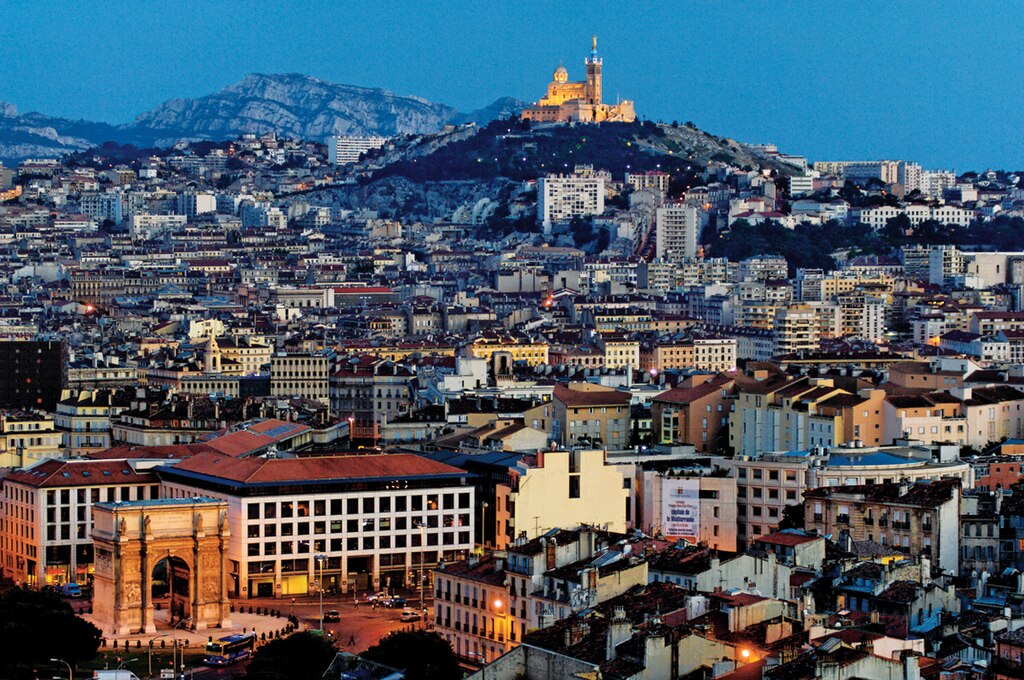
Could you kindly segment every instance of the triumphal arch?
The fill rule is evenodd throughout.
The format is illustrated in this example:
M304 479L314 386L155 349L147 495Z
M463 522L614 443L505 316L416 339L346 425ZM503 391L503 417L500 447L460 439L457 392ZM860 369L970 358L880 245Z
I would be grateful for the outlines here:
M156 633L154 614L158 608L166 612L170 624L195 630L231 626L228 593L228 512L226 502L208 498L168 498L160 499L95 504L93 520L94 562L93 621L104 633L118 636L136 633Z

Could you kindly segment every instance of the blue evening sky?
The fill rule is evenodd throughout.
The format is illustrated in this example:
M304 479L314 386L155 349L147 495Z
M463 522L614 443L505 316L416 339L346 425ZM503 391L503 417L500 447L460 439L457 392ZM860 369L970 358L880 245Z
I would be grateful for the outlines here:
M341 83L385 88L470 110L505 95L535 101L561 60L578 80L592 33L597 33L605 65L605 99L632 98L641 117L692 122L711 132L749 142L775 142L782 150L818 159L887 158L917 160L929 168L1024 169L1024 129L1020 113L1024 90L1024 2L792 2L530 2L199 2L59 2L0 0L0 97L25 111L122 123L172 97L199 97L231 84L250 72L299 72Z

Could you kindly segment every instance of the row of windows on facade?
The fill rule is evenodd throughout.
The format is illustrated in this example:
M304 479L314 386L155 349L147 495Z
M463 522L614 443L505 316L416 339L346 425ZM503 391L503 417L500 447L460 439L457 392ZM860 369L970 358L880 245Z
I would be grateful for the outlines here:
M407 563L413 566L425 565L428 570L437 564L439 554L447 562L455 561L464 556L464 550L450 549L440 550L387 553L377 555L378 566L382 569L393 567L405 567ZM311 566L315 566L308 557L288 559L260 560L246 561L249 576L275 573L280 565L280 573L308 573ZM348 572L359 572L365 565L365 557L359 556L344 557L339 555L328 555L323 564L324 571L341 571L346 564ZM232 560L232 569L236 574L239 564Z
M470 544L470 532L459 532L429 533L421 537L419 533L403 535L368 536L358 537L290 541L259 543L253 542L247 543L247 555L251 557L316 553L324 552L367 551L392 549L419 548L424 545L422 538L426 539L425 545L435 547L440 545L449 546Z
M764 498L764 490L756 487L751 487L749 497L752 498ZM785 491L785 497L787 501L797 501L797 490L789 489ZM780 496L778 489L767 489L767 498L771 500L778 500ZM748 498L748 488L740 485L737 489L737 498Z
M459 510L470 508L470 493L422 494L404 495L340 499L296 500L264 502L251 502L247 504L247 516L249 520L302 517L313 516L327 516L328 514L336 516L344 514L351 515L359 514L362 507L361 514L372 514L392 512L451 510L455 509L457 501Z
M765 509L758 505L750 506L739 504L737 508L738 515L742 518L747 516L747 512L749 509L751 517L762 517ZM776 507L767 507L767 513L770 518L778 518L779 514L779 509Z
M247 529L248 538L273 538L279 536L309 536L311 525L314 535L388 531L402 531L422 528L426 529L465 527L470 526L470 513L465 513L460 515L450 514L440 516L435 514L420 518L395 517L394 521L389 517L355 519L324 521L275 524L250 524Z
M755 481L764 480L764 469L760 468L754 468L749 470L749 478ZM768 470L767 481L779 481L780 477L780 470ZM797 471L787 470L785 473L785 480L788 482L797 482ZM737 479L748 479L748 468L737 468Z

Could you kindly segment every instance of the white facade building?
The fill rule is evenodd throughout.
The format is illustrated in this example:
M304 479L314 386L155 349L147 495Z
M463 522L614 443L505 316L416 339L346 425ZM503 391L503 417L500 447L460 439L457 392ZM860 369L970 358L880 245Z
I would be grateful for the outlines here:
M388 141L388 137L378 136L333 136L328 138L327 142L329 162L334 165L345 165L358 162L361 155L369 151L383 147Z
M231 593L236 598L293 596L314 592L321 576L325 590L384 589L405 585L411 588L439 562L462 559L473 546L474 490L465 471L411 454L332 456L312 458L236 458L210 452L158 469L162 496L182 498L200 495L227 501L231 536L229 548Z
M695 205L669 205L656 210L656 258L676 261L696 256L701 221L699 211Z
M605 205L606 178L602 175L573 174L575 175L549 175L538 180L538 220L543 226L546 233L550 232L551 225L556 222L565 221L577 217L603 214Z

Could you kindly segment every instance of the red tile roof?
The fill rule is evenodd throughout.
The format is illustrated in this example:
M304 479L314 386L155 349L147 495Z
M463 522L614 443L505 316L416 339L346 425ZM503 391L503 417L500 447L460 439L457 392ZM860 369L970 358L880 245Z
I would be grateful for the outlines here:
M34 487L61 487L135 484L157 481L155 476L149 472L136 472L124 459L118 460L51 460L42 462L30 468L11 473L4 479Z
M299 458L235 458L226 455L211 453L198 455L175 464L171 469L237 482L256 484L372 478L393 478L444 475L465 475L465 471L412 454L381 454Z
M821 537L815 536L790 533L783 531L778 531L760 536L754 539L757 542L762 542L777 545L790 546L794 546L819 540L823 540Z
M232 432L209 440L204 444L217 451L234 456L243 456L258 451L278 442L294 437L310 429L307 425L274 419L269 419L249 426L245 429Z
M126 459L178 459L185 458L202 453L216 451L206 444L197 444L165 445L144 446L134 445L123 445L100 451L87 453L86 457L95 460Z
M554 387L553 396L567 406L572 407L603 406L627 406L631 400L631 396L624 392L587 383L586 389L574 389L567 385L559 383Z

